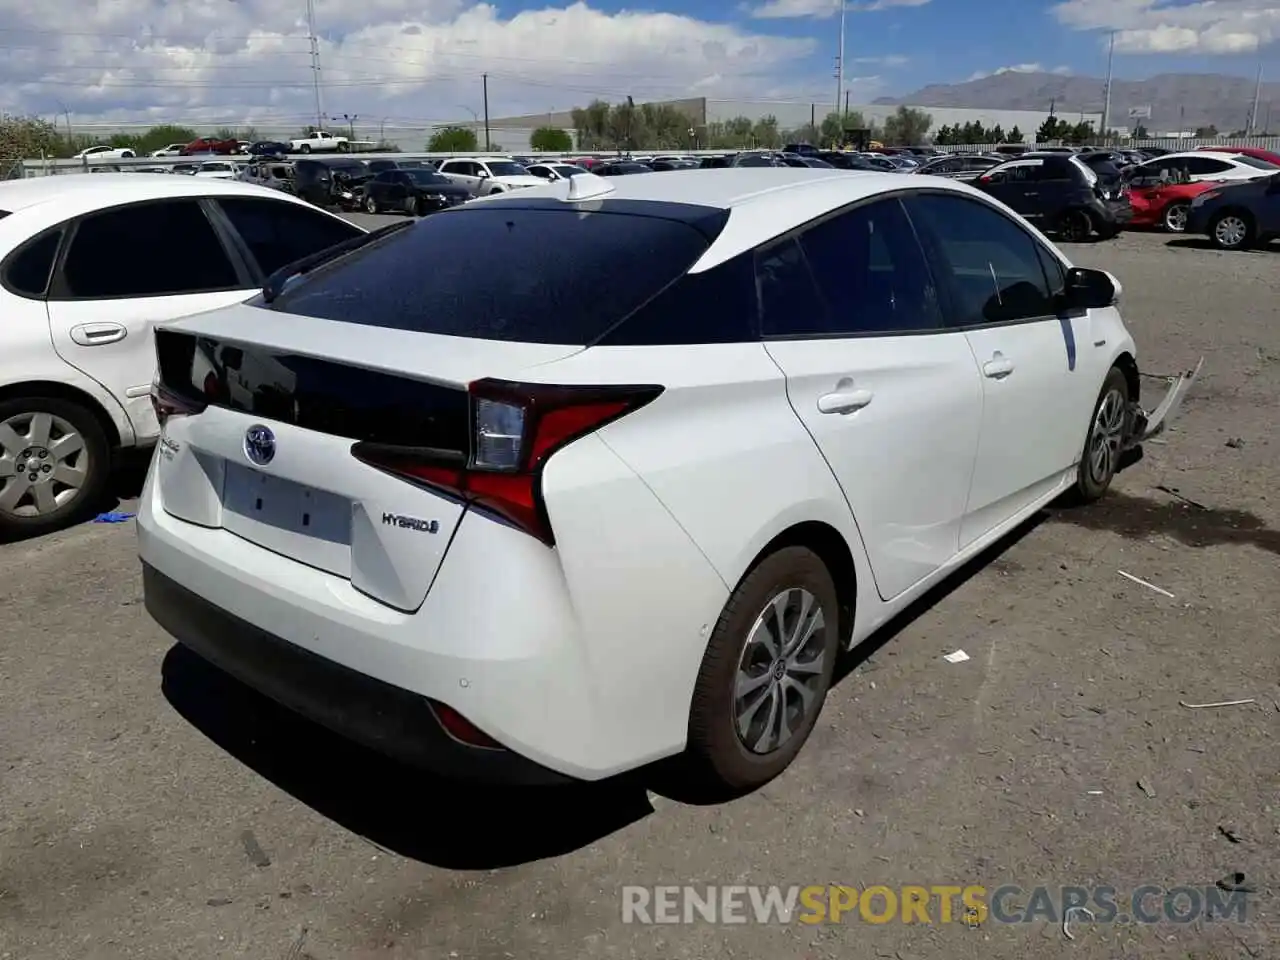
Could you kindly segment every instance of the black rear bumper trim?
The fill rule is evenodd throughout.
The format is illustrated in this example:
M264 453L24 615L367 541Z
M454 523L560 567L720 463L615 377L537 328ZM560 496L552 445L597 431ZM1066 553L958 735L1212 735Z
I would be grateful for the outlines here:
M218 668L285 707L353 741L406 764L456 779L526 785L550 785L574 782L574 778L558 773L512 751L470 747L454 739L440 724L428 698L355 671L262 630L221 609L144 563L143 576L145 607L154 620L183 645Z

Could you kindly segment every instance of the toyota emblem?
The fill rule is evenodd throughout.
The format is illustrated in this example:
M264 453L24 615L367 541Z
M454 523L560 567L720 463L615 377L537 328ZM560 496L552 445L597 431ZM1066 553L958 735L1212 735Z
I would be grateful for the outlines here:
M247 429L244 440L244 450L247 457L253 463L261 466L269 463L274 457L276 450L276 443L274 433L264 425L255 425Z

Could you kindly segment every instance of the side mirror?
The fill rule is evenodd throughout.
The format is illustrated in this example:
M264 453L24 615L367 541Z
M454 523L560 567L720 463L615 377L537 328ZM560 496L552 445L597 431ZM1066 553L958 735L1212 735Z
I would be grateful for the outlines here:
M484 169L480 169L477 174L480 179L484 179L489 178L490 175L488 171Z
M1074 267L1067 272L1065 297L1069 306L1080 309L1100 309L1116 305L1123 289L1115 277L1106 271Z

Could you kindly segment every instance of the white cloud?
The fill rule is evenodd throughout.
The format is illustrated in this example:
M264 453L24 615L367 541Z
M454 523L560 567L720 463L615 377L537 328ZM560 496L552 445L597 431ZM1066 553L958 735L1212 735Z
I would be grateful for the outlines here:
M971 82L1008 73L1017 73L1021 74L1049 72L1039 63L1024 63L1015 65L1001 67L991 71L982 71L976 72L969 76L965 82ZM1066 68L1060 67L1051 72L1059 73L1070 71Z
M813 40L770 36L670 12L601 12L582 2L501 16L494 5L466 0L316 0L324 110L329 116L358 115L357 127L385 123L390 127L465 119L483 112L481 73L488 73L489 115L498 117L566 109L597 97L617 101L631 94L637 101L690 97L744 98L779 90L798 101L825 95L826 79L796 76L796 64L815 51ZM203 127L226 122L293 129L315 116L304 4L264 0L180 3L158 0L87 4L80 0L0 0L0 110L57 115L68 113L80 124L94 119L189 123Z
M840 12L840 0L769 0L759 6L751 9L751 15L758 19L797 19L801 18L822 19L833 17ZM921 7L928 4L932 0L864 0L864 2L847 2L846 8L847 12L871 12L899 8Z
M1232 54L1252 52L1280 38L1280 4L1273 0L1200 0L1190 3L1175 3L1170 0L1065 0L1051 9L1059 22L1073 29L1115 31L1116 52L1130 54L1167 54L1171 53Z

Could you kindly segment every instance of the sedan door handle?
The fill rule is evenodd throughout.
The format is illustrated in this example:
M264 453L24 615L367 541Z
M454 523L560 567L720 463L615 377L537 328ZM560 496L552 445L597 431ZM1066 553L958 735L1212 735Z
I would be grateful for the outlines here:
M1014 369L1012 361L1006 358L1001 353L996 353L993 358L985 363L982 368L984 376L994 379L1002 379L1010 375Z
M818 398L817 405L819 412L826 414L847 414L855 412L869 405L873 398L873 392L863 389L839 391L823 395Z
M127 329L119 324L107 322L96 322L77 325L71 329L70 334L72 340L78 345L91 346L113 343L124 339L127 335Z

